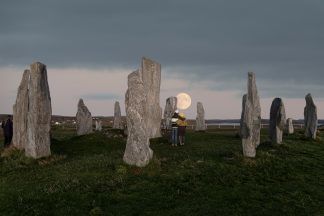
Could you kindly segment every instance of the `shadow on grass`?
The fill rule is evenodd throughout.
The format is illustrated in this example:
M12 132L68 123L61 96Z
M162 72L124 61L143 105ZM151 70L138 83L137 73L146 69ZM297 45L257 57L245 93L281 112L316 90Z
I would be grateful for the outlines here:
M97 154L105 154L113 151L120 150L125 148L125 138L108 138L104 133L96 132L88 135L76 136L63 141L52 139L52 145L51 147L53 152L57 154L65 154L69 156L83 156Z

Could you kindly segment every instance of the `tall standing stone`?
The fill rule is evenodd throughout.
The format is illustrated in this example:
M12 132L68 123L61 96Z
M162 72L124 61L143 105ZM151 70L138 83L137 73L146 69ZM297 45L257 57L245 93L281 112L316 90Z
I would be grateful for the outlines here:
M164 111L164 120L166 129L169 130L171 129L171 120L173 115L177 108L177 97L170 97L166 99L166 103Z
M256 84L255 75L253 72L248 72L248 93L243 96L242 103L242 110L240 126L240 132L242 140L243 152L244 157L255 157L256 153L256 149L260 142L261 117L261 107Z
M307 94L305 98L306 102L306 105L304 109L304 116L305 132L305 136L309 138L316 139L316 135L318 123L317 114L317 109L316 105L315 105L312 97L311 94Z
M205 113L203 105L201 102L198 102L197 105L197 113L196 122L196 126L195 130L198 131L205 131L206 129L205 117Z
M77 131L77 135L82 135L89 134L93 132L93 126L92 117L90 112L86 106L83 101L83 99L80 99L78 103L78 110L76 116Z
M96 120L95 125L96 126L95 130L98 131L102 131L102 121L100 120Z
M162 109L160 106L160 96L161 74L161 65L154 61L147 58L142 58L141 66L139 70L139 76L143 83L144 93L146 96L146 103L144 108L147 115L146 121L148 132L149 138L155 138L161 136L161 129Z
M286 117L284 104L281 98L275 98L272 103L270 111L270 118L269 133L272 143L277 144L281 144L282 142L283 132L285 128L286 122Z
M15 148L20 149L24 149L25 145L28 141L27 132L27 128L28 128L27 124L28 102L29 104L28 93L28 88L30 77L30 70L25 70L20 84L18 90L16 101L16 102L13 107L13 136L12 143Z
M27 119L28 124L27 125L28 142L25 145L25 154L30 157L37 158L45 157L51 155L50 146L50 139L51 119L52 113L50 92L49 89L47 75L46 65L37 62L30 65L30 77L28 95L29 101Z
M255 157L256 153L256 144L251 140L253 139L252 134L253 123L252 114L252 108L251 104L247 99L247 94L244 94L242 100L242 109L240 125L240 135L242 139L243 153L244 157Z
M121 112L120 105L118 101L116 101L114 105L114 112L113 127L115 129L123 129L122 119L121 116Z
M292 118L288 118L287 121L286 125L287 129L287 133L289 134L293 134L294 132L293 119Z
M153 152L149 146L149 131L147 127L153 126L147 124L149 117L147 111L147 99L146 94L147 92L143 82L143 77L139 71L135 71L128 75L128 88L125 97L126 118L128 134L126 147L125 152L123 158L124 162L130 165L135 165L141 167L146 166L149 162L153 156Z

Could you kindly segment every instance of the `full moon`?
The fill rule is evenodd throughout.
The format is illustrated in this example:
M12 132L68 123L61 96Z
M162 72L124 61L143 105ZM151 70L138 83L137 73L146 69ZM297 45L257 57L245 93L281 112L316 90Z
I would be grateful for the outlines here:
M188 94L184 93L180 93L176 96L177 98L177 108L183 110L184 110L190 107L191 103L191 98Z

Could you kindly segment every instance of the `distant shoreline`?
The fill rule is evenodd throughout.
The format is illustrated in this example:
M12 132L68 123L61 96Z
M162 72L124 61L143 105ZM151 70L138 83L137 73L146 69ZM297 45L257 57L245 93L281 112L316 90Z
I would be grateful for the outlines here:
M238 124L240 123L240 119L206 119L206 124L212 125L217 124L217 125L222 124ZM70 120L75 119L75 116L70 116L56 115L52 115L52 120L56 121L63 120ZM113 118L113 116L93 116L93 118L99 118L108 120L112 120ZM305 120L301 119L293 119L294 123L299 124L303 124ZM13 115L11 114L0 114L0 120L4 119L9 115ZM269 119L262 119L262 124L267 124L269 123ZM324 125L324 119L319 119L318 122L319 125ZM188 119L188 121L195 121L195 119ZM122 116L122 118L125 118L125 116Z

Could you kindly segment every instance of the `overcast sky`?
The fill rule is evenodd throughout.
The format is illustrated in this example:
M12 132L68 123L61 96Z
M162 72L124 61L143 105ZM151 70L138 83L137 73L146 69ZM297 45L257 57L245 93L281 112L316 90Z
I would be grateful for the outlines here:
M0 113L10 113L15 100L17 88L23 72L33 61L40 61L47 65L54 114L75 115L78 98L82 97L94 115L113 115L113 101L119 100L124 110L123 105L127 74L138 68L143 55L162 63L161 105L164 109L165 99L180 92L187 92L192 96L193 104L186 112L190 117L195 117L197 100L204 103L207 118L239 118L241 110L241 98L246 90L247 71L252 71L256 73L264 118L268 118L271 102L274 97L283 97L288 115L295 118L303 118L304 97L309 91L313 95L318 108L320 118L324 118L324 50L324 0L318 0L160 0L118 0L114 1L102 0L34 0L26 1L2 0L0 4Z

